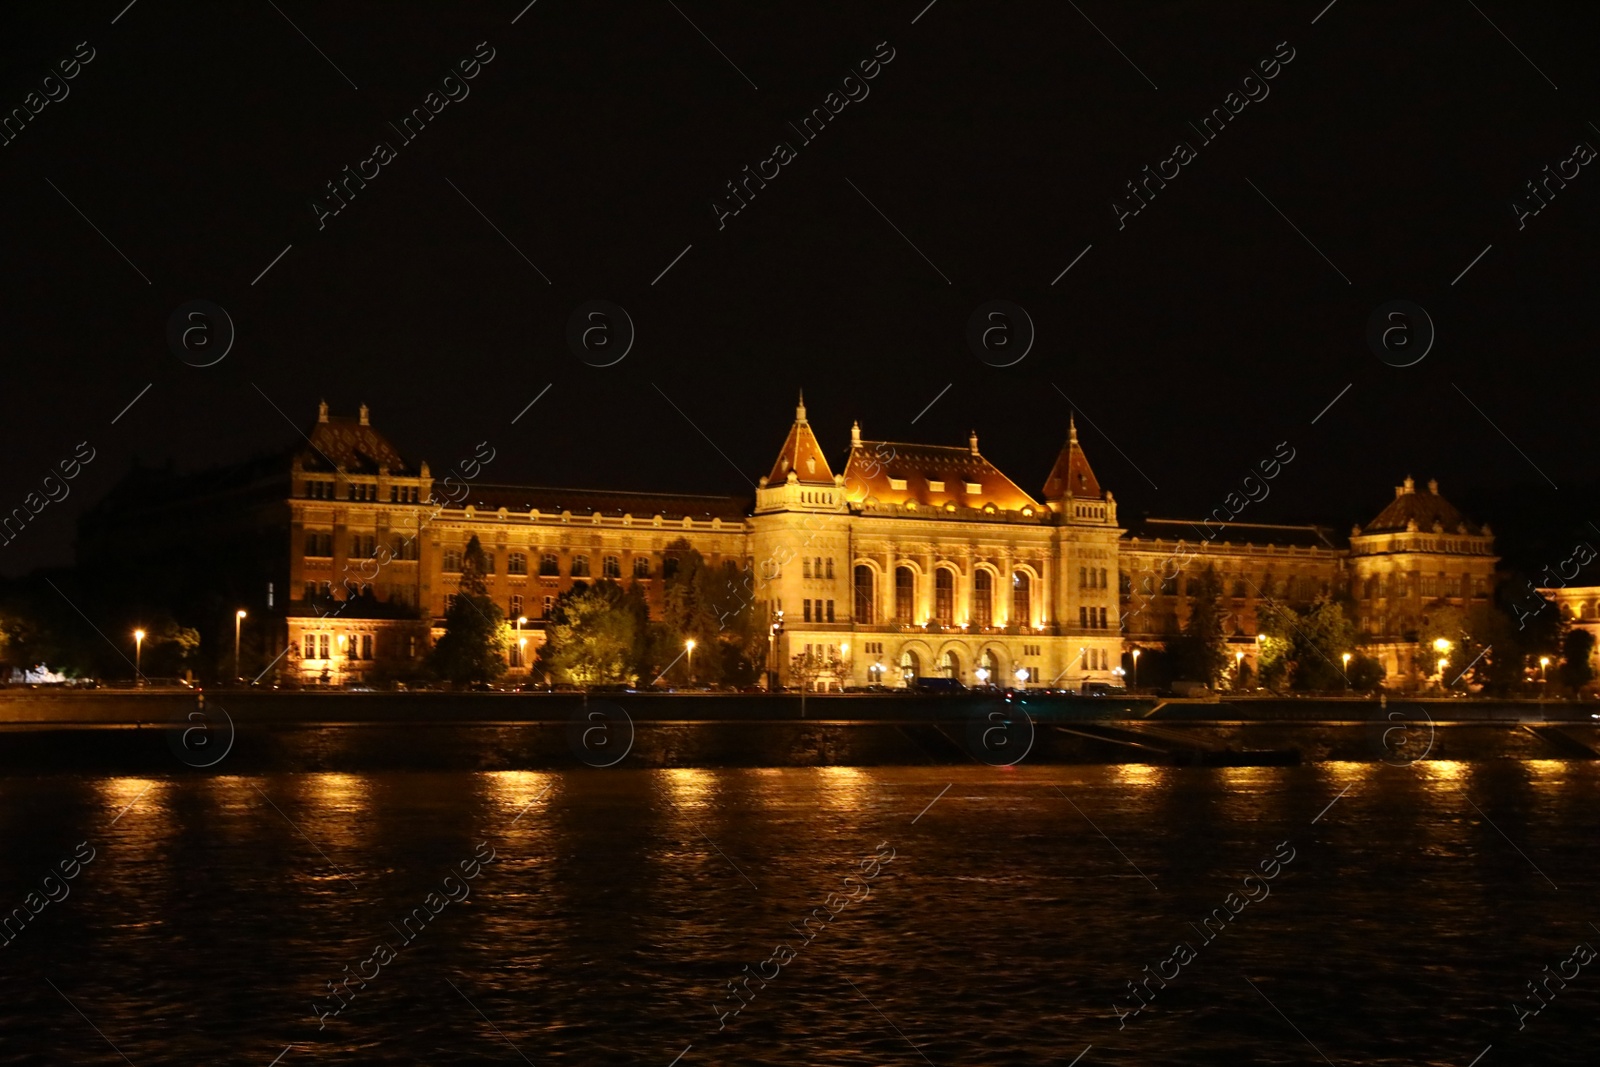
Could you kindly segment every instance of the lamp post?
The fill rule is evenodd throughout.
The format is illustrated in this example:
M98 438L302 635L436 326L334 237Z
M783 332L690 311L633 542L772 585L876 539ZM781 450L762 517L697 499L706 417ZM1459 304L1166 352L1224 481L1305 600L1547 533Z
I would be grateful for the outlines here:
M1242 690L1242 663L1245 656L1243 651L1235 651L1236 667L1236 672L1235 687Z
M1138 663L1141 650L1136 648L1131 651L1133 666L1133 670L1132 674L1133 682L1133 689L1138 690Z
M136 671L136 685L143 685L143 681L142 671L140 665L142 658L142 641L146 635L144 630L140 629L136 629L133 635L136 641L136 659L135 663Z
M1350 690L1350 680L1348 676L1349 667L1352 657L1351 652L1344 652L1342 656L1344 671L1344 687L1347 692Z
M686 640L685 644L687 656L687 671L690 684L693 682L692 659L696 643L694 639L691 638Z
M1541 692L1547 681L1546 674L1547 668L1551 658L1547 656L1542 656L1538 659L1541 671Z
M1024 689L1029 676L1028 668L1024 666L1019 666L1016 670L1014 676L1019 689Z
M523 650L526 644L526 639L519 636L521 627L527 623L527 617L519 615L515 621L515 627L518 637L517 641L518 655L518 661L517 665L519 668L526 666Z
M987 681L989 676L989 672L987 668L980 666L975 670L975 674L981 686L986 687Z
M238 609L235 616L235 672L236 680L242 680L242 672L240 666L240 633L242 621L246 616L247 612L243 609Z
M779 635L782 631L784 614L782 609L775 609L774 614L774 619L769 628L768 685L768 693L775 692L777 688L779 673L777 661L776 644Z

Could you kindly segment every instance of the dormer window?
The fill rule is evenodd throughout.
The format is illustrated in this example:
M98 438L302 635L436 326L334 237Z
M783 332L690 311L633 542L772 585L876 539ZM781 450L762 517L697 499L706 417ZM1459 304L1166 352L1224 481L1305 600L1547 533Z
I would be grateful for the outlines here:
M891 490L903 491L907 489L907 480L903 478L896 478L890 477L889 482Z
M965 482L965 490L968 495L978 495L982 493L983 488L981 483L973 482Z
M944 484L943 480L938 480L928 479L928 487L931 492L944 492Z

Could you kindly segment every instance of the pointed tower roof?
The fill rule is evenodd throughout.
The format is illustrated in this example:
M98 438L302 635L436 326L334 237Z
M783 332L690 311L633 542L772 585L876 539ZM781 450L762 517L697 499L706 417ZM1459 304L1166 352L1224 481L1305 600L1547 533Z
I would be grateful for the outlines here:
M767 479L767 484L778 485L786 481L791 470L795 473L799 482L805 483L833 485L835 480L821 448L807 420L802 390L797 404L795 420Z
M1061 450L1044 485L1044 496L1047 501L1063 499L1065 496L1103 498L1103 492L1078 441L1074 418L1069 414L1069 438Z

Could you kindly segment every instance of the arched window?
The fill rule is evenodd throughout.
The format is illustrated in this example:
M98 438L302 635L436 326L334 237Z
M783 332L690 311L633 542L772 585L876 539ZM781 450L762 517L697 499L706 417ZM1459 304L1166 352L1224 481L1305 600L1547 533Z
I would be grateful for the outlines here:
M543 554L540 559L539 572L540 576L559 576L559 566L558 557L554 554Z
M947 650L941 660L941 672L945 678L960 679L960 665L958 657L954 650Z
M910 624L914 622L915 600L915 574L911 567L903 565L898 567L895 572L895 613L896 621L903 624Z
M633 574L635 578L645 579L650 577L650 561L648 557L640 556L636 556L633 562Z
M947 568L941 568L936 571L935 580L935 619L939 625L948 627L954 625L954 591L953 572Z
M986 569L978 569L974 575L972 617L971 624L982 629L991 626L993 621L993 599L992 576Z
M590 576L590 561L588 555L578 555L573 557L571 568L571 577L586 577Z
M527 575L527 558L525 554L520 552L513 552L508 555L507 566L507 574L512 575Z
M603 577L610 579L615 579L620 578L621 573L619 556L611 555L606 555L603 561Z
M900 659L900 667L903 683L910 686L921 673L920 659L914 651L904 650Z
M874 577L872 569L862 563L854 568L854 619L857 624L870 625L876 622L874 607Z
M1015 625L1028 626L1032 624L1031 599L1031 576L1025 572L1015 571L1012 578L1012 605L1011 620Z

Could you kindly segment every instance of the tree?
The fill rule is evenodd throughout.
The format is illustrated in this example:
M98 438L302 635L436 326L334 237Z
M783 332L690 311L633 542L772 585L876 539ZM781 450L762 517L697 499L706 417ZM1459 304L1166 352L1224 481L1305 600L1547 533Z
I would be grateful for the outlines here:
M1228 657L1222 623L1223 613L1221 604L1222 586L1214 567L1208 564L1197 580L1198 587L1191 599L1191 607L1180 637L1173 643L1181 677L1214 686L1227 668Z
M639 641L640 619L634 599L643 604L636 587L625 593L615 581L604 580L591 587L580 582L556 599L546 631L546 644L540 648L541 667L570 683L584 686L638 681L640 645ZM647 609L643 617L648 622Z
M459 685L492 681L505 671L504 653L509 637L509 630L499 609L488 597L484 577L487 561L479 539L475 534L469 541L463 556L458 592L451 597L444 621L445 632L436 643L429 656L429 666L440 677Z
M822 646L813 651L803 651L791 657L790 674L803 690L813 689L819 682L825 680L842 687L852 675L851 659L828 646Z
M1573 627L1567 631L1562 644L1562 658L1559 669L1561 683L1576 693L1594 681L1596 675L1592 661L1595 644L1594 634L1585 629Z
M1342 606L1323 594L1305 612L1298 612L1280 602L1258 607L1260 632L1264 635L1258 654L1258 665L1264 684L1274 685L1287 674L1290 687L1299 690L1341 690L1345 684L1342 656L1354 647L1356 630Z
M1358 651L1353 657L1347 672L1350 689L1360 691L1369 691L1377 688L1383 681L1386 675L1386 669L1380 659Z

